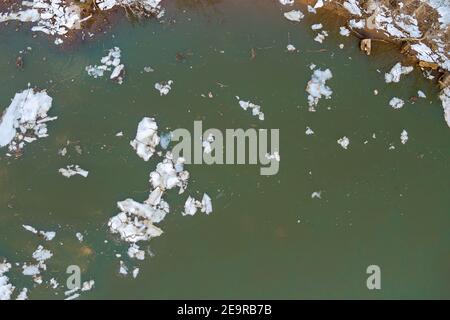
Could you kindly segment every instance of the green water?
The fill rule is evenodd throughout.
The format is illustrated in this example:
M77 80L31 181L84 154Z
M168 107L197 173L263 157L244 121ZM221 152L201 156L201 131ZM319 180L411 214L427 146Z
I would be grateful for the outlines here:
M0 33L0 107L6 108L14 94L30 85L47 89L54 100L50 115L58 115L58 120L49 124L49 136L26 146L24 155L18 159L7 158L2 148L0 158L0 256L11 262L32 262L31 254L40 243L54 253L43 276L44 282L54 277L64 286L66 266L74 264L81 266L83 281L95 279L95 289L80 296L85 299L114 298L132 299L203 298L450 298L450 212L449 181L450 131L444 121L435 84L423 78L417 69L397 84L385 84L384 72L401 59L394 47L376 47L371 57L360 54L356 39L340 37L337 30L344 22L331 15L308 16L298 25L283 19L281 8L272 1L228 1L198 4L183 0L166 4L167 12L163 21L130 22L123 18L109 33L65 50L55 47L44 37L33 38L27 24L15 32L15 25L3 26ZM274 176L259 176L259 165L190 165L191 180L187 192L179 198L175 190L166 197L173 210L160 225L165 234L141 246L155 254L142 262L130 261L126 255L127 245L108 232L107 220L118 212L115 202L131 197L139 201L146 200L149 190L148 175L159 160L155 157L147 163L137 156L128 143L134 137L138 122L145 116L155 117L162 131L184 128L192 129L194 120L202 120L204 128L280 128L280 172ZM87 76L84 66L97 63L113 45L121 48L126 71L124 83L118 86L106 78L94 79ZM316 113L308 112L306 86L311 76L311 62L323 69L330 68L334 76L328 83L334 92L331 100L321 100ZM45 285L34 286L30 277L21 276L19 266L9 274L18 291L24 286L30 289L29 298L61 299L65 288L54 290ZM186 197L207 192L213 199L214 212L209 216L182 217L181 213ZM382 273L382 290L370 292L366 286L366 267L372 264L380 265ZM240 108L235 95L262 105L266 118L262 122ZM74 163L90 171L89 177L67 179L58 174L58 168ZM41 230L56 230L58 235L52 242L44 242L22 228L21 224L29 224ZM138 279L119 276L117 252L129 266L140 266ZM331 35L321 45L313 40L316 33L309 26L320 21ZM163 98L153 87L154 82L174 80L171 93ZM14 64L16 56L29 45L33 49L24 54L25 68L19 71ZM406 101L404 109L394 110L387 103L394 95ZM344 135L350 138L350 147L346 152L335 141ZM56 154L68 139L72 142L65 158ZM301 51L295 54L286 53L289 32L291 42ZM420 89L428 95L414 103L408 99ZM402 129L409 131L409 141L405 146L399 142ZM80 244L75 237L76 232L84 233L86 239ZM322 190L322 199L311 199L311 193ZM306 125L314 129L314 136L305 136ZM144 66L152 66L156 72L143 73ZM184 53L186 60L177 61L176 52ZM82 148L81 156L74 149L74 144ZM203 98L210 90L215 98ZM252 47L256 52L256 58L250 59ZM123 137L114 136L119 131L125 132ZM392 142L396 150L387 150Z

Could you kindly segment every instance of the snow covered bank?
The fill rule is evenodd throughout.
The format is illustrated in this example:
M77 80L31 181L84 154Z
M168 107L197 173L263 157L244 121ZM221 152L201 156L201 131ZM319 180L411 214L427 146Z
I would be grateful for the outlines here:
M4 112L0 122L0 147L8 146L10 152L18 153L22 150L26 143L31 143L39 138L43 138L48 136L46 123L56 119L56 117L48 117L47 113L50 109L52 105L52 98L44 91L36 92L31 88L15 94L14 98L9 106Z
M121 7L138 16L155 16L159 18L163 16L165 10L160 6L161 0L96 0L91 2L66 0L28 0L22 1L18 11L12 10L5 12L0 12L0 23L15 20L32 24L31 30L35 32L42 32L55 38L54 44L58 45L62 44L66 38L70 37L70 31L83 28L83 22L94 18L99 11L106 11L117 7Z

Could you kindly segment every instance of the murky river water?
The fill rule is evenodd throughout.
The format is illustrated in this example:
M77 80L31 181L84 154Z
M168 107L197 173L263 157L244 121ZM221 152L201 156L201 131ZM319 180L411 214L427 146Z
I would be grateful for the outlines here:
M15 33L14 26L3 27L0 36L0 107L6 108L14 94L30 85L47 89L53 100L52 114L60 118L49 124L49 137L27 145L20 159L7 158L3 148L0 157L0 256L11 262L32 262L31 254L40 242L54 253L43 276L44 282L53 277L64 285L66 266L74 264L81 266L83 280L95 279L95 289L82 295L84 299L108 298L450 298L450 196L450 131L444 121L435 86L416 70L397 84L385 84L383 75L401 58L394 47L384 46L368 57L360 53L357 40L339 36L337 27L344 24L338 18L324 15L308 16L298 25L283 19L282 10L272 1L225 1L210 5L189 5L188 0L167 4L167 13L162 23L155 20L135 23L123 20L108 34L66 50L57 49L45 38L33 39L27 25ZM180 197L174 191L167 196L173 210L160 225L166 233L142 246L155 254L142 262L129 262L126 256L127 245L108 233L107 220L118 212L115 202L131 197L142 202L149 194L148 175L158 161L155 157L147 163L139 159L128 143L134 138L138 122L145 116L155 117L164 131L180 128L192 129L194 120L202 120L204 128L280 128L280 172L274 176L261 176L257 165L190 165L191 181L186 194ZM114 45L121 48L126 71L124 83L118 86L106 78L92 79L84 71L85 65L94 64ZM323 69L330 68L334 76L328 83L334 92L331 100L321 100L316 113L308 112L306 85L311 76L311 62ZM214 211L211 216L181 217L185 197L206 191L213 199ZM17 288L29 287L31 298L63 298L65 289L52 290L46 285L36 286L15 267L9 276ZM366 286L366 267L373 264L380 266L382 273L382 290L370 292ZM239 107L235 95L262 105L266 120L260 121ZM68 180L57 173L57 169L74 163L90 171L89 178L74 177ZM53 241L44 243L21 227L27 223L41 230L55 230L58 234ZM119 276L117 252L125 262L141 267L138 279ZM309 25L321 21L331 34L321 45L313 40L316 33ZM173 90L163 98L153 87L155 82L174 79ZM404 109L394 110L387 104L394 95L407 101ZM33 48L24 54L25 68L18 71L14 58L27 47ZM344 151L335 141L342 136L350 137L350 148ZM56 154L68 139L72 142L65 157ZM405 128L411 137L406 145L400 144L400 134ZM427 93L427 99L409 100L419 89ZM287 53L288 36L300 53ZM311 199L313 191L322 191L322 199ZM85 235L83 244L74 237L77 231ZM304 135L307 125L316 133L311 136ZM182 52L186 59L177 62L177 52ZM153 67L155 72L142 72L145 66ZM74 144L82 147L81 155L74 150ZM114 136L119 131L125 132L123 137ZM203 98L210 91L214 98ZM257 57L251 59L252 47Z

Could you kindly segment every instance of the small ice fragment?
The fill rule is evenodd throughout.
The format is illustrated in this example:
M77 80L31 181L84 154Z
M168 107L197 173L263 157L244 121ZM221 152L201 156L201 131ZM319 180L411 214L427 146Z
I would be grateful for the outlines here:
M403 107L404 105L404 101L402 99L395 97L391 99L389 103L390 106L395 109L399 109Z
M413 71L414 68L412 66L408 66L406 67L401 65L400 61L399 63L395 64L390 71L390 72L385 74L385 79L386 83L390 83L393 82L398 83L400 80L401 75L405 75L408 74Z
M400 137L401 141L402 144L406 144L409 138L408 136L408 132L405 130L403 130Z
M169 81L161 83L157 83L154 85L155 89L159 91L160 92L160 96L167 95L170 91L172 89L171 86L173 83L172 79L171 81L170 79Z
M139 122L138 126L136 136L134 140L130 142L131 146L135 149L138 156L147 161L151 158L155 151L156 146L160 143L160 139L157 133L158 127L156 122L154 118L145 117Z
M323 26L320 22L319 24L315 24L311 25L311 29L314 30L318 30L322 29Z
M296 51L296 47L294 45L290 44L288 44L287 47L286 47L289 52L293 52Z
M126 275L128 274L128 269L122 260L120 262L119 274Z
M79 232L77 232L76 234L76 238L80 241L78 242L82 242L84 240L84 236Z
M424 92L420 90L418 90L417 94L418 92L418 97L421 98L426 98L426 96Z
M316 191L311 194L311 198L313 199L318 198L316 199L321 199L321 195L322 191Z
M136 278L138 276L139 272L140 269L136 267L136 268L133 269L132 274L133 278Z
M300 22L302 18L303 20L304 14L299 10L294 10L284 13L285 18L291 21L298 22Z
M306 129L305 134L308 135L313 135L314 133L314 132L310 127L306 127Z
M69 178L75 175L79 175L85 178L88 176L89 172L83 169L82 169L77 165L69 165L65 168L61 168L58 170L60 174L62 174L64 177Z
M346 26L341 26L340 28L340 32L339 32L341 36L343 36L348 37L350 34L350 30L345 27Z
M347 150L348 147L350 143L350 140L345 136L337 140L337 143L343 148Z

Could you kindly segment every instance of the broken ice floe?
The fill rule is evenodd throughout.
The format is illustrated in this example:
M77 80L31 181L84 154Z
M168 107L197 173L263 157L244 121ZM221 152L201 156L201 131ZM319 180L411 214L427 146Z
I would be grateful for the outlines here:
M129 247L128 252L127 252L129 257L132 258L140 260L144 260L145 258L145 251L139 249L139 246L134 243Z
M353 15L360 16L362 15L361 10L357 1L355 0L348 0L343 3L343 7L350 13Z
M337 142L342 148L347 150L350 143L350 140L345 136L337 140Z
M447 123L450 128L450 87L448 87L443 90L442 91L439 97L442 103L442 104L444 111L444 116Z
M308 102L310 107L314 108L322 97L325 97L326 99L330 99L333 92L330 87L326 86L326 81L332 78L332 74L329 69L323 70L318 69L314 71L314 72L310 80L307 85L306 91L309 93L308 98Z
M65 177L69 178L75 175L79 175L85 178L88 176L89 172L83 169L82 169L77 165L69 165L65 168L61 168L57 171Z
M348 37L350 34L350 30L345 27L346 26L341 26L340 28L340 32L339 32L341 36L343 36Z
M214 136L210 133L206 139L202 141L202 145L204 149L204 153L209 154L211 153L212 149L211 142L212 144L215 140Z
M101 65L88 65L85 69L89 76L91 76L95 78L102 77L106 71L111 72L110 79L115 81L120 84L124 83L123 82L124 68L124 64L121 63L121 51L119 47L115 47L110 49L107 55L101 58Z
M401 133L400 138L402 144L406 144L409 138L408 136L408 132L405 130L404 129Z
M426 94L422 91L420 90L419 89L417 93L419 98L426 98Z
M321 31L321 32L317 34L317 35L314 39L314 41L321 43L323 43L323 42L328 35L328 32L324 30Z
M27 300L28 298L28 290L27 288L23 288L22 290L17 297L16 300ZM1 292L0 295L1 296ZM1 298L0 299L1 301Z
M311 25L311 29L314 30L319 30L323 28L323 26L320 22L319 24L315 24Z
M285 18L291 21L298 22L299 22L303 19L304 15L300 10L294 10L284 13Z
M290 44L288 44L286 48L288 52L292 52L296 51L296 47L294 45Z
M111 9L116 6L120 6L130 10L132 12L136 12L143 13L147 15L155 16L159 18L163 16L165 11L160 4L162 0L95 0L97 5L100 10L107 10Z
M154 85L155 89L159 91L161 97L166 95L170 92L173 82L174 81L170 80L166 82L157 83Z
M308 135L313 135L314 133L314 132L310 127L306 127L306 129L305 134Z
M144 117L139 123L137 130L136 136L134 140L130 142L131 146L135 149L138 156L147 161L151 158L155 151L156 146L160 143L160 139L157 133L158 127L156 122L154 118Z
M0 13L0 22L4 22L10 20L18 20L22 22L27 22L34 23L34 26L30 29L33 31L39 32L58 37L55 41L55 44L60 44L64 41L60 37L64 36L72 29L80 29L82 22L91 17L81 18L81 10L78 5L68 2L60 0L35 0L31 1L22 1L22 9L16 12Z
M9 278L5 275L11 268L11 264L4 260L0 265L0 300L10 300L12 294L15 289L15 285L14 287L9 281Z
M33 280L38 284L42 284L42 278L40 275L41 270L46 270L47 268L45 261L49 259L53 256L52 252L44 248L43 246L39 245L37 249L33 252L32 256L37 262L37 264L30 264L24 263L22 266L22 274L28 276L32 276Z
M83 242L84 238L84 236L79 232L78 232L75 234L76 238L80 241L78 242Z
M47 113L50 109L52 105L52 98L44 91L35 92L33 88L30 88L15 94L14 98L9 106L4 112L0 122L0 147L8 145L9 152L18 152L24 147L25 143L30 143L39 138L43 138L48 136L46 122L54 120L58 117L48 117Z
M318 198L316 199L321 199L321 197L322 191L316 191L311 194L311 198L313 199Z
M199 208L201 212L208 214L212 213L212 202L210 197L205 193L204 193L201 201L199 201L190 196L187 199L184 206L184 210L182 213L183 216L190 215L194 215L197 211Z
M43 236L46 241L51 241L56 236L56 232L52 231L39 231L33 227L28 225L22 225L23 228L35 234L39 234L39 235Z
M131 199L126 199L126 200L118 202L117 205L121 212L109 220L108 225L112 233L119 233L123 241L136 242L143 240L147 240L159 236L164 232L154 224L163 220L165 216L169 211L168 205L164 202L164 206L153 206L146 203L141 204Z
M389 103L390 106L395 109L399 109L403 107L404 105L404 101L402 99L395 97L391 99Z
M279 0L280 4L285 5L292 5L294 4L294 0Z
M240 100L239 96L236 96L237 100L239 101L239 105L240 105L242 109L246 110L250 108L253 116L257 116L261 121L264 120L264 114L261 110L261 106L259 105L257 105L249 101Z
M400 80L401 75L405 75L408 74L413 71L414 68L411 66L402 66L400 62L396 64L395 64L393 68L391 69L389 73L385 73L385 83L389 83L393 82L398 83Z

